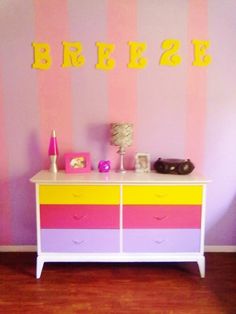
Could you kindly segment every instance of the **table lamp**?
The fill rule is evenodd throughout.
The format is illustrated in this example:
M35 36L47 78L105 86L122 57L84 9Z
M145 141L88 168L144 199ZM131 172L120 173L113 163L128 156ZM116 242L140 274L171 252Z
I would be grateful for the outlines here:
M49 144L48 154L50 158L50 167L49 171L53 173L57 173L58 170L57 165L58 148L56 134L55 130L52 130L51 136Z
M126 172L124 168L124 158L125 152L127 147L131 146L133 138L133 124L129 123L112 123L111 126L111 145L115 146L119 146L119 150L116 152L120 154L120 167L119 171L120 173L124 173Z

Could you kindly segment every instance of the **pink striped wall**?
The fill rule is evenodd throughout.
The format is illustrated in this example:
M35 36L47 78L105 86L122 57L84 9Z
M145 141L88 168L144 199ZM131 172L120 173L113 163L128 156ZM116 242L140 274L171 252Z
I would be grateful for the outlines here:
M69 70L61 67L62 61L62 46L61 41L66 40L70 41L69 31L68 0L49 0L34 0L35 18L35 41L49 43L51 48L52 64L51 68L47 71L38 71L37 96L39 112L40 130L40 146L42 155L47 156L47 147L46 145L51 129L57 129L57 135L59 140L63 138L60 142L60 147L61 151L68 150L72 147L72 115L73 117L72 107L71 78ZM62 168L63 164L62 155L59 156L59 164ZM48 162L44 160L43 167L48 166Z
M0 245L35 244L35 219L34 188L29 182L29 178L39 169L48 167L47 151L51 128L56 128L60 152L59 165L63 169L63 154L70 151L90 151L94 168L100 159L111 159L113 168L117 167L118 157L115 148L109 145L109 123L125 121L134 123L134 144L127 152L126 163L129 168L133 168L133 159L135 151L151 153L152 162L159 157L191 158L196 166L196 172L203 172L214 181L209 187L207 210L206 238L207 244L222 245L236 245L235 222L236 147L235 142L236 95L234 86L235 76L235 23L236 5L234 0L223 2L219 0L87 0L32 0L22 1L13 0L0 2L0 220ZM86 62L82 68L62 68L62 41L81 41ZM181 64L175 67L159 66L162 41L169 38L178 39L182 43L178 53L182 58ZM45 71L32 69L33 57L32 45L33 41L50 43L53 62L51 68ZM192 66L193 51L191 39L211 39L210 53L214 62L206 68ZM110 71L96 70L97 56L97 41L116 44L112 56L116 61L116 67ZM144 53L149 65L144 69L128 69L129 54L128 41L147 42L147 49Z
M196 67L192 67L193 55L193 46L191 43L192 38L197 39L208 40L208 2L204 0L190 0L188 6L188 19L187 24L188 28L188 57L187 80L187 97L186 120L186 155L197 163L200 170L202 171L204 162L205 136L207 100L206 101L207 93L207 74L208 68Z

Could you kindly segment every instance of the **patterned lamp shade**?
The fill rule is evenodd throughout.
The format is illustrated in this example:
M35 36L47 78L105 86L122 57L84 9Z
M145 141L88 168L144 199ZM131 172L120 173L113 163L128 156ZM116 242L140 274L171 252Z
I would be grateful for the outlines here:
M115 146L119 146L119 148L118 152L120 155L120 167L119 171L120 173L124 173L126 172L124 168L124 159L125 151L127 147L131 146L133 139L133 124L129 123L112 123L111 126L111 145Z
M115 146L119 146L124 148L127 147L131 146L133 139L133 124L129 123L112 123L111 126L111 145Z

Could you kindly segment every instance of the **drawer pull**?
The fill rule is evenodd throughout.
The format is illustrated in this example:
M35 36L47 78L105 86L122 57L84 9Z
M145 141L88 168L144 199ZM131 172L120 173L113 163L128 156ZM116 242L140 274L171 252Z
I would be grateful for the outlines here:
M83 240L80 241L76 240L72 240L72 242L76 245L80 245L86 241Z
M161 244L166 240L162 239L160 240L154 240L155 243L159 245L160 244Z
M85 215L79 216L75 214L74 216L73 214L73 218L76 220L81 220L85 218L87 218L87 216Z
M168 218L167 214L166 216L154 216L153 218L159 221L161 221L167 218Z
M168 196L168 194L166 194L156 193L155 195L154 193L155 197L159 198L163 198Z
M77 193L72 193L73 197L77 198L81 198L82 195Z

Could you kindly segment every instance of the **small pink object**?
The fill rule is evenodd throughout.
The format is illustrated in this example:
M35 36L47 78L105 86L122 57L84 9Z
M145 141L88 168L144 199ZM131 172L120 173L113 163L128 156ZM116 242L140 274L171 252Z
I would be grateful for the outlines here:
M52 130L49 146L48 153L49 156L58 156L59 152L58 153L58 148L56 134L55 130Z
M110 161L108 160L100 160L98 166L99 172L109 172L110 170Z

